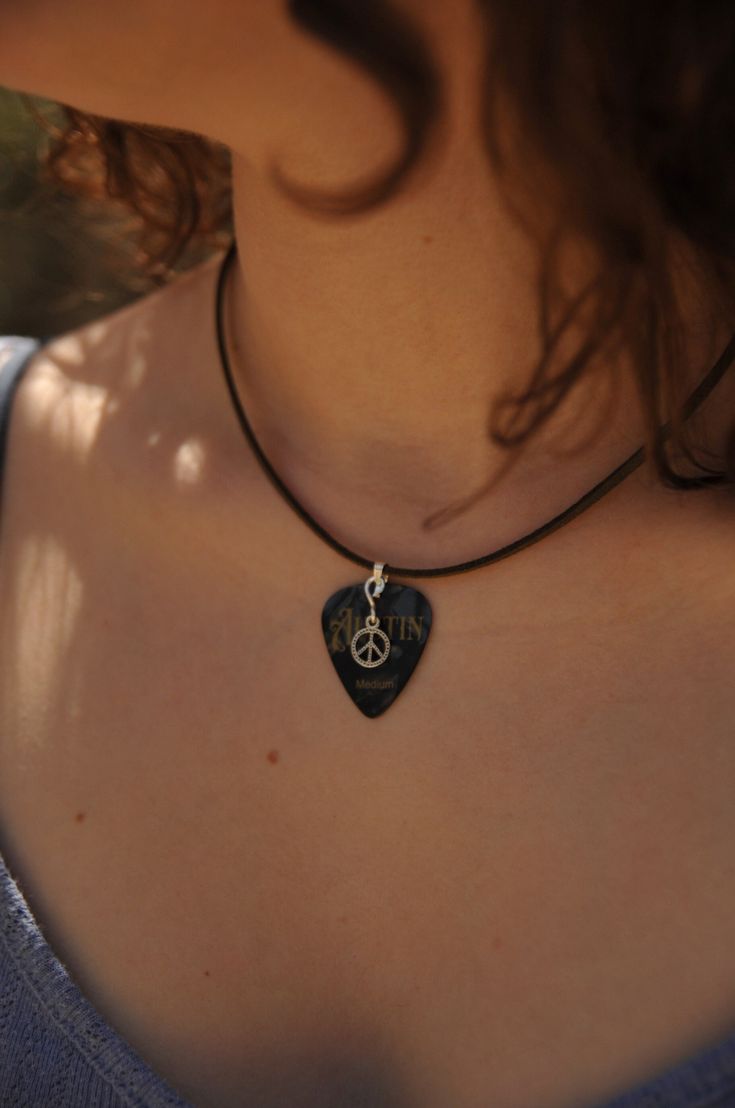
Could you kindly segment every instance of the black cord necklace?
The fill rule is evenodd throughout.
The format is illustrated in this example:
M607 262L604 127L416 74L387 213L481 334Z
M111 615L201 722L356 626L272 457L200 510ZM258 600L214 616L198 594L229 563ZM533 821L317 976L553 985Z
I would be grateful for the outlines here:
M432 621L432 608L424 595L409 586L388 583L384 562L375 562L352 551L333 537L306 511L276 473L257 442L238 396L228 358L223 325L223 295L227 273L236 255L238 246L234 240L223 260L217 282L215 310L218 342L222 365L235 410L252 450L272 484L303 521L337 553L372 571L366 582L342 587L327 600L322 613L322 629L331 660L345 688L356 706L369 718L376 718L392 705L414 671L428 639ZM491 564L525 548L566 524L620 483L644 462L645 449L643 445L573 504L534 531L486 555L462 563L429 569L391 566L392 577L436 577L460 573ZM688 419L722 377L735 356L735 334L719 358L682 407L683 418ZM381 598L381 618L376 615L375 598ZM669 436L669 422L659 430L663 437ZM370 678L366 671L380 669L378 677ZM722 480L717 474L708 483Z

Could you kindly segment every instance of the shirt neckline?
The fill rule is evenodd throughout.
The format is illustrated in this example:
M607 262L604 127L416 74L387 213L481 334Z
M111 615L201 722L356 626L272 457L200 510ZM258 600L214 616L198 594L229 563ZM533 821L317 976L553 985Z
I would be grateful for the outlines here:
M4 950L13 962L26 987L30 989L57 1030L67 1039L74 1051L82 1055L90 1066L114 1091L124 1104L138 1108L194 1108L159 1074L154 1071L120 1033L113 1028L82 992L45 938L18 884L11 874L0 851L0 956Z

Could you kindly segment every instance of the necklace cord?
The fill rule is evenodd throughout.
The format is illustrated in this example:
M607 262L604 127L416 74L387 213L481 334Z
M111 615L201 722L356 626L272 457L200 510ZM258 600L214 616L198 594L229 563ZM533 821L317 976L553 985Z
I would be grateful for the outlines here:
M390 566L391 576L426 577L447 576L464 572L499 561L527 547L566 524L601 498L642 464L647 452L642 445L609 474L558 515L522 537L486 555L449 566L433 568L417 568ZM372 570L376 562L351 550L328 533L304 508L280 478L259 445L245 413L235 386L226 348L223 321L223 296L226 276L237 252L237 245L234 239L221 265L216 289L216 319L218 344L223 371L238 419L257 459L276 489L306 524L336 552L355 563ZM682 414L684 421L695 411L721 379L735 357L735 333L712 368L692 392L683 406ZM720 483L725 475L718 474L701 480L708 485ZM668 420L658 431L666 439L671 431Z

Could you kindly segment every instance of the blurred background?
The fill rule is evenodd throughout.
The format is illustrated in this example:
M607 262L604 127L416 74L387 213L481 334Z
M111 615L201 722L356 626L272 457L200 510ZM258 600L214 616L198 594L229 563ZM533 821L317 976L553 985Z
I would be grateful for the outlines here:
M143 276L135 260L137 222L120 205L82 199L42 180L42 159L51 139L18 93L0 87L0 334L17 334L45 338L71 330L153 290L153 281ZM194 242L176 265L176 273L206 259L213 247ZM35 109L52 122L60 118L59 108L51 102L29 97Z

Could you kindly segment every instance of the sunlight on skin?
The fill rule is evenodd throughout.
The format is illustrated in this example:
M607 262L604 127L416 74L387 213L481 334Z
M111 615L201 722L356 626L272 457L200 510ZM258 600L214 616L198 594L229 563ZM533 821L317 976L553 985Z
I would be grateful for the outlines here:
M174 453L173 468L174 476L179 484L194 485L203 477L203 471L207 453L205 445L199 437L192 437L181 444Z
M17 690L18 702L26 704L23 734L42 737L46 734L43 717L47 706L56 703L56 690L61 681L68 647L73 640L83 601L84 587L82 577L65 544L50 530L28 532L20 542L18 554L18 586L15 594L15 609L10 618L10 625L18 628L15 651L11 655L10 666L15 668L10 685ZM87 384L80 388L52 361L41 361L34 371L33 390L34 403L27 405L29 429L47 436L58 450L60 457L73 459L75 465L85 466L92 455L107 411L107 392L101 385ZM65 366L81 365L84 359L83 345L71 338L61 342ZM75 709L72 690L68 690L67 700L73 713Z
M106 326L104 322L95 322L97 323L92 323L88 330L88 334L89 340L93 343L101 342L104 338L107 330Z
M83 598L83 582L65 548L53 534L30 536L23 541L20 552L19 577L13 621L18 629L15 684L19 702L26 706L23 734L41 739L47 734L44 717L45 706L56 704L56 690L61 680L68 644L73 640Z
M101 429L102 421L108 409L108 392L105 387L88 382L70 381L55 362L48 360L42 362L35 371L33 384L34 404L29 406L31 426L38 430L44 424L51 440L67 454L70 450L80 463L84 463L93 449ZM70 341L63 349L64 364L81 364L85 355L80 343Z
M125 374L122 381L128 388L133 389L142 384L143 380L145 376L147 367L145 358L140 351L132 350L127 362Z
M115 428L109 417L121 415L130 407L134 410L149 373L157 368L156 353L150 349L147 317L140 318L124 340L119 339L118 324L125 333L124 325L132 309L132 305L97 323L88 325L83 332L60 336L54 341L53 354L40 358L34 370L32 383L33 401L29 405L31 429L42 433L60 452L63 457L74 461L74 465L94 467L98 455L106 454L105 442L115 441ZM167 443L166 454L156 462L159 473L163 465L169 476L165 479L184 489L202 488L207 477L205 466L209 456L209 446L205 435L180 433L172 439L161 426L147 419L140 431L140 444L150 449ZM78 373L77 368L95 364L94 373ZM114 467L122 466L121 477L127 470L125 463L118 458ZM147 302L153 308L158 298L152 295ZM120 367L111 374L111 367Z
M19 542L17 561L18 582L8 623L17 628L17 638L9 659L8 677L17 694L17 702L25 705L22 734L41 737L47 735L47 707L57 702L57 691L64 678L66 660L76 636L85 598L84 570L62 536L53 530L32 528ZM72 367L85 363L90 355L84 344L70 337L59 341L62 364L43 357L35 367L31 382L33 401L26 404L29 431L39 433L50 445L60 464L81 471L93 468L103 447L109 418L121 405L121 399L111 394L106 381L91 382L74 378ZM183 491L199 487L206 478L207 443L200 435L189 435L168 446L165 463L176 486ZM140 382L145 374L146 362L142 353L136 353L128 365ZM142 439L150 447L165 440L160 429L152 429ZM73 690L67 688L66 705L73 716L77 710ZM127 383L134 393L129 371ZM33 743L25 752L31 757Z
M60 362L69 366L83 366L86 347L75 335L71 334L67 336L61 336L55 340L55 351ZM95 333L95 341L100 341L103 334L103 328L101 324L93 324L92 327Z

